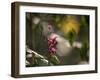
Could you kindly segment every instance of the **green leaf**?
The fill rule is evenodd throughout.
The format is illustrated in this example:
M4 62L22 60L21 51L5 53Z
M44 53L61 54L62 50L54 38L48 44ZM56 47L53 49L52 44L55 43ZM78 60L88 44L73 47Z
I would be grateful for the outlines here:
M71 31L66 34L67 37L72 47L74 41L75 41L77 37L77 32L76 34L75 30L72 29Z
M60 63L59 59L58 58L56 55L51 55L50 60L50 62L56 65Z
M80 55L82 60L88 60L87 53L89 49L89 45L88 42L83 42L83 45L81 49L80 50Z
M85 28L87 29L89 25L88 24L86 20L86 17L85 16L81 16L81 23L84 27Z

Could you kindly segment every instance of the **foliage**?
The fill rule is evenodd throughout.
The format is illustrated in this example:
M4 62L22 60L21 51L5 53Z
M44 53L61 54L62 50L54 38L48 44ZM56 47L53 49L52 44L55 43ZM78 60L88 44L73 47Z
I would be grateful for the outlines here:
M60 62L57 56L55 55L51 55L50 59L49 59L51 63L53 63L55 65L59 64Z
M83 42L82 48L80 50L80 55L82 60L88 60L88 55L89 47L88 42Z
M73 45L73 44L77 37L77 33L72 29L71 31L66 34L66 36L68 39L72 47Z

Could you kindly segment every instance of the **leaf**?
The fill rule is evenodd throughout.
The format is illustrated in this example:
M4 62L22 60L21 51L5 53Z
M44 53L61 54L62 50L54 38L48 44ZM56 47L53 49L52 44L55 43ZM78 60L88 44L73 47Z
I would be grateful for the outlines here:
M82 60L87 60L88 59L87 55L88 49L89 51L89 46L88 42L83 42L83 45L81 49L80 50L80 55Z
M77 37L77 33L72 29L71 31L66 34L66 36L68 39L72 47L74 41L75 41Z
M88 24L86 20L86 17L85 16L81 16L81 24L85 27L83 28L88 28L89 25Z
M51 55L50 60L50 62L56 65L60 63L59 59L58 58L56 55Z

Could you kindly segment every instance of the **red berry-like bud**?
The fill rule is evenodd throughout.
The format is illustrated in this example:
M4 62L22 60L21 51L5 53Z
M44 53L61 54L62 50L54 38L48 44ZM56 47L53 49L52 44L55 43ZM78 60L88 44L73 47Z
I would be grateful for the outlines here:
M56 39L53 43L55 46L57 43Z
M55 48L51 48L51 49L55 54L56 50Z
M57 42L56 39L57 37L53 38L49 38L48 41L49 51L51 54L55 54L56 52L56 46Z

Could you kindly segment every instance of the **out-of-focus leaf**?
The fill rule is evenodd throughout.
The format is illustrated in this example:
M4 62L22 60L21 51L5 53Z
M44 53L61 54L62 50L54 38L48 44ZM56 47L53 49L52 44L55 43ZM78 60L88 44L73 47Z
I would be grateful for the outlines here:
M86 17L85 16L81 16L81 21L82 25L86 28L88 28L88 23L86 21Z
M58 15L56 15L55 19L55 23L57 27L55 28L60 29L62 26L62 16Z
M89 50L89 46L88 42L84 42L82 48L80 50L80 55L82 60L88 60L87 54Z
M60 62L57 56L55 55L51 55L50 60L50 62L54 64L55 65L59 64Z
M80 18L81 23L80 36L81 41L83 42L88 40L89 42L89 16L81 16L81 20Z
M75 41L77 37L77 33L72 29L72 31L68 32L66 35L66 36L68 39L72 47L74 41Z

